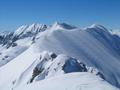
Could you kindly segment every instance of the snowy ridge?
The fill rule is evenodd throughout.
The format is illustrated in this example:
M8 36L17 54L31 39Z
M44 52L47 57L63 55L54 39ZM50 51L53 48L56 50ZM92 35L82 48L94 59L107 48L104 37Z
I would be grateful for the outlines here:
M2 34L1 33L2 38L0 38L2 42L1 41L0 48L0 90L21 90L19 89L25 90L29 88L30 90L34 90L34 86L38 85L37 89L48 90L47 86L51 81L50 79L59 81L59 79L62 79L61 83L62 81L63 83L64 76L70 78L73 76L76 80L78 76L79 79L78 83L83 83L83 79L82 81L80 81L81 77L87 78L88 76L89 78L84 80L87 80L91 79L90 80L89 84L86 86L81 87L81 84L77 85L77 83L76 83L70 88L68 88L68 86L73 84L71 79L66 82L66 83L70 82L72 84L61 84L61 86L60 90L68 89L75 90L79 89L78 90L82 88L82 90L88 90L88 87L93 90L96 90L97 86L96 88L94 84L91 85L92 81L92 76L98 83L97 87L98 86L100 85L99 89L101 90L105 89L106 90L116 90L118 89L113 86L120 88L120 71L118 67L120 66L120 60L119 62L120 56L120 38L116 35L111 34L104 26L98 25L95 24L91 26L84 29L80 29L74 26L66 24L67 23L59 23L57 22L50 26L48 26L41 24L23 25L14 32L6 35ZM46 86L41 87L37 83L44 83L48 80L50 80L49 82L45 84ZM49 86L52 86L52 90L56 89L57 88L51 85ZM79 72L77 76L76 72ZM85 81L85 84L89 82ZM58 79L54 77L59 77ZM96 79L96 75L98 75L97 77ZM100 77L102 78L104 79L100 79ZM31 86L29 85L31 82ZM106 83L109 82L110 84ZM37 80L38 82L36 83Z
M40 34L38 37L39 38L36 42L34 46L35 51L37 52L48 51L52 51L59 54L62 53L67 55L72 56L79 59L83 62L90 66L96 67L105 77L105 79L111 83L112 84L118 86L116 87L120 87L120 77L119 79L120 72L118 66L120 66L119 57L120 59L120 46L118 46L120 43L120 38L118 37L116 38L107 31L97 27L98 28L95 28L91 27L93 28L88 28L84 30L77 29L69 30L59 30L61 29L55 30L54 29L52 30L46 31ZM116 70L116 72L113 71ZM35 49L36 48L38 49ZM115 62L112 62L113 61ZM114 78L111 78L112 77Z
M42 80L46 78L50 78L51 77L56 76L67 73L76 72L87 72L88 70L85 64L81 63L75 59L67 56L65 55L58 55L57 57L57 55L53 53L52 53L45 52L41 53L39 58L32 63L32 65L30 65L30 67L25 70L24 73L21 74L19 78L18 76L18 80L14 80L16 81L15 86L15 87L21 85L19 84L23 84L24 82L24 84L31 83L37 81ZM25 75L23 78L23 76L26 72L30 74L28 75L32 75L30 76L29 77L25 79ZM94 68L94 71L94 72L91 73L96 73L97 76L98 72L96 72ZM89 73L90 72L93 70L90 71L89 69ZM29 73L30 71L32 73ZM26 79L26 83L25 81ZM30 69L31 68L33 69Z
M101 30L99 29L104 30L108 31L104 26L97 24L93 24L90 26L86 28L91 28L98 29Z

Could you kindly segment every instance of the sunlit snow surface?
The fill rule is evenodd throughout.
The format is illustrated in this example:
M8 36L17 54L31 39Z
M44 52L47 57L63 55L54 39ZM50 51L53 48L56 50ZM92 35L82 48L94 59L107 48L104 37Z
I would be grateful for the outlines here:
M16 31L14 35L18 35L20 39L14 42L17 43L17 46L6 49L5 46L0 46L0 52L2 53L0 56L0 65L3 67L0 67L0 90L9 90L13 89L18 90L39 90L37 89L46 90L117 90L114 86L120 87L120 72L119 68L120 64L120 39L119 37L108 32L109 31L102 26L100 25L93 25L90 27L83 29L79 29L73 26L71 26L64 24L56 23L46 28L46 26L39 24L36 25L34 24L28 27L27 26L23 26ZM105 80L101 79L97 76L88 72L84 72L74 73L65 74L62 70L61 67L57 67L58 71L54 73L54 69L56 66L56 62L63 62L66 57L66 56L74 58L85 64L89 67L93 67L99 70L104 77ZM48 62L43 64L44 68L47 70L48 66L51 66L50 70L47 76L44 75L46 74L41 74L34 79L33 83L30 84L29 81L32 75L33 71L33 70L41 61L40 57L41 55L46 57L45 51L46 52L53 52L57 54L57 55L61 55L62 53L63 57L59 56L59 58L54 61L46 61ZM45 76L45 77L41 79L41 75ZM113 85L109 84L105 81L107 81ZM1 60L5 57L6 57L3 61ZM34 37L34 41L33 43L33 39ZM52 59L48 59L46 60L50 60ZM63 59L64 54L65 56ZM27 28L26 30L24 29Z
M20 87L14 90L118 90L118 89L112 86L98 77L95 76L89 73L85 73L85 72L83 73L72 73L64 75L62 75L55 77L40 81L41 82L34 83L26 86Z

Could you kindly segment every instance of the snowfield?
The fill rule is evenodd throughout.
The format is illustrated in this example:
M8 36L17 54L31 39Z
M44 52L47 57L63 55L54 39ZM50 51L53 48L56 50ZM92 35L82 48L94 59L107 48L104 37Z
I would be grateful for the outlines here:
M43 80L39 82L31 84L26 86L20 87L14 90L120 90L112 86L108 83L98 77L95 76L89 73L81 72L83 73L70 73L65 75L61 75L53 78L48 78L50 79Z
M72 25L69 25L65 23L59 23L57 22L50 26L48 26L41 24L23 25L14 32L12 34L8 34L4 33L0 34L1 39L0 46L0 90L39 90L37 89L46 90L101 90L119 90L120 86L120 68L119 70L120 62L120 37L114 34L112 34L104 27L100 25L93 25L84 29L80 29Z

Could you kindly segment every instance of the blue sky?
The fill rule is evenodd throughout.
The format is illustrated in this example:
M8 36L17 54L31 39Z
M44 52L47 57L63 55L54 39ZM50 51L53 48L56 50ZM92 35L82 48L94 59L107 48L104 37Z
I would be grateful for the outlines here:
M8 30L14 30L21 25L26 24L36 23L51 24L56 21L63 22L67 22L71 24L76 25L80 27L84 27L90 25L94 23L101 24L109 28L120 28L120 0L0 0L0 31Z

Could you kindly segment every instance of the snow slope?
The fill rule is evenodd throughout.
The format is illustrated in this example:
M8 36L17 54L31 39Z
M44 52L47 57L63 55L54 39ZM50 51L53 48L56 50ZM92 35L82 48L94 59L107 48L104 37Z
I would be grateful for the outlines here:
M112 86L108 83L96 76L95 76L92 74L84 72L81 73L72 73L64 75L57 76L52 78L46 79L36 83L36 82L32 84L25 86L20 87L14 90L118 90L118 89Z
M8 63L0 68L0 90L11 90L11 89L13 86L13 84L17 78L19 78L20 75L31 66L32 66L32 62L33 64L39 55L37 53L33 53L32 50L32 48L30 48L28 49L20 55L13 60ZM23 76L27 77L28 74L29 76L29 73L27 73L27 74ZM4 86L5 85L7 86Z
M23 86L31 83L34 82L46 79L47 78L48 78L61 75L62 74L76 72L86 72L93 73L93 75L100 75L98 71L93 68L89 68L84 64L78 60L74 58L61 54L56 56L55 54L46 52L39 53L35 53L34 54L33 49L32 47L30 48L16 58L7 64L0 68L0 89L3 90L8 90L15 89L21 86ZM36 75L36 72L42 70L41 72ZM36 70L38 71L35 71ZM5 85L7 86L4 86Z
M6 64L10 61L15 58L22 53L31 46L32 43L33 45L34 41L34 40L37 34L42 32L46 30L47 26L43 24L33 24L31 25L23 25L16 30L17 31L12 32L0 33L0 67Z
M90 66L92 66L96 68L104 75L105 79L106 80L112 84L118 87L120 87L120 72L119 68L120 64L120 45L119 47L120 42L120 38L118 37L116 38L107 31L107 29L100 25L92 25L92 26L87 28L83 30L77 29L68 30L64 29L59 29L54 27L54 29L48 30L47 30L41 34L38 35L37 38L36 42L34 46L35 52L50 51L60 54L62 53L76 58L79 59L86 64Z
M85 64L78 62L80 61L76 61L76 59L69 57L65 55L59 55L55 58L52 58L48 55L52 55L52 53L44 52L40 54L32 52L32 48L23 53L23 54L19 56L15 59L10 62L6 65L2 67L1 66L0 72L4 72L5 73L1 73L0 76L1 81L3 81L4 82L0 83L0 89L3 90L34 90L32 89L37 90L39 89L44 90L67 90L80 90L78 89L85 90L105 90L119 90L105 81L95 74L92 74L94 73L93 70L91 74L91 72L87 72L86 69L88 67L84 66L86 67L82 66ZM30 80L32 75L35 68L36 67L40 68L42 64L43 69L44 67L43 73L42 73L37 76L32 84L29 84L29 80ZM43 76L43 74L45 78L41 80L41 76ZM44 75L44 72L47 72L47 74L45 73ZM77 72L79 73L74 73ZM40 82L35 82L38 81ZM64 69L63 67L64 65ZM26 59L28 60L25 60ZM18 68L15 68L16 67ZM66 73L68 74L65 74ZM4 78L5 77L7 78Z
M1 46L0 49L0 67L6 64L10 61L17 57L18 56L22 53L29 48L32 43L32 38L24 38L26 39L21 39L16 41L15 44L16 42L16 46L12 47L6 48L6 44L5 46Z
M68 88L69 90L68 86L72 85L73 83L71 78L74 78L76 83L77 77L80 79L76 84L75 82L75 86L71 87L71 90L73 90L77 89L77 87L78 83L84 83L82 79L81 82L80 81L81 77L86 78L85 80L86 80L90 81L90 86L85 86L85 88L80 86L78 89L83 88L83 90L87 90L87 87L94 89L98 89L103 90L103 88L106 90L117 90L112 86L104 81L99 79L98 77L94 76L95 75L99 73L101 77L113 85L120 88L120 72L119 68L120 64L120 38L109 33L107 29L104 27L100 25L93 25L84 29L80 29L70 25L63 23L55 23L51 26L47 27L43 25L41 26L33 24L34 25L28 26L32 28L31 29L26 26L25 27L23 26L14 33L13 36L12 40L13 40L15 44L16 42L18 46L12 47L11 46L7 49L1 45L0 48L2 52L3 57L10 56L11 58L9 63L7 62L3 62L1 63L5 65L1 67L0 68L0 90L9 90L13 89L13 90L18 88L18 90L22 89L26 90L26 88L30 88L32 90L33 88L40 89L48 90L47 86L51 82L49 78L54 78L51 80L55 81L56 85L60 87L58 83L59 79L63 80L61 86L60 90ZM95 87L94 82L92 82L93 78L97 80L99 88ZM39 86L36 82L36 81L40 81L38 83L43 83L47 82L48 79L48 83L45 84L46 86ZM53 52L58 56L55 56L51 57L51 52ZM68 78L64 87L64 82L65 77L69 77ZM83 73L74 74L73 72L87 72L82 74ZM56 87L55 87L50 84L52 90L56 89ZM64 76L65 73L72 73L67 75ZM57 76L62 75L60 74L64 75L57 78ZM35 83L30 85L25 85L31 83ZM87 67L89 67L94 67L91 69ZM67 66L63 68L64 64L65 65ZM39 28L40 32L39 30L34 27ZM89 73L93 73L92 75ZM89 82L85 81L85 83ZM96 70L97 68L98 72ZM38 87L35 86L38 85ZM42 27L44 26L45 28ZM42 29L42 34L41 32ZM81 64L79 63L82 62Z

